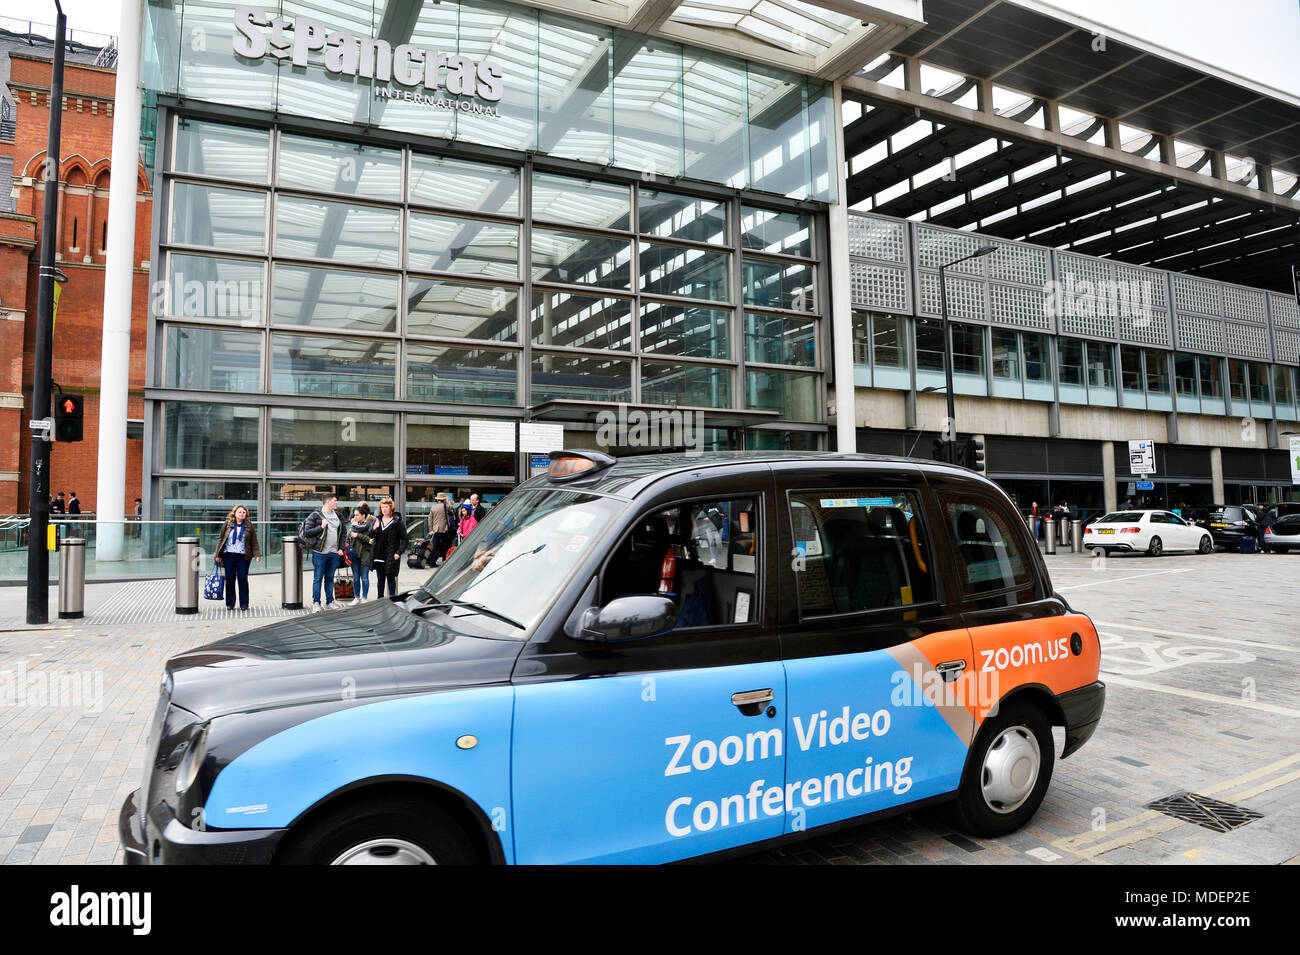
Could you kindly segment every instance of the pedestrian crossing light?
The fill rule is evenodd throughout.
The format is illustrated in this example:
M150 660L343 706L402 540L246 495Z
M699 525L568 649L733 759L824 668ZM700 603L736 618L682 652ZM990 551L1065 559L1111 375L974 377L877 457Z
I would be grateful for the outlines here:
M985 473L984 442L970 437L966 443L965 466L979 473Z
M83 397L79 395L57 394L55 400L55 440L61 442L78 442L83 440L83 424L84 418Z

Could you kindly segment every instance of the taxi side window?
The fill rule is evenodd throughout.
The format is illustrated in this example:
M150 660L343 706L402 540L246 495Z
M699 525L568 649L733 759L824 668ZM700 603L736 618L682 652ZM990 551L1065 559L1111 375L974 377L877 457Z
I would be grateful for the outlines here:
M944 509L956 543L965 592L979 594L1028 585L1032 580L1031 570L1020 543L1002 510L991 505L967 500L945 499Z
M909 491L856 488L791 493L789 499L792 531L794 535L796 576L802 617L808 617L905 607L934 600L935 596L929 547L919 518L920 508L916 495Z
M699 500L680 504L644 515L616 547L601 579L601 605L618 597L634 594L659 594L671 597L678 606L677 631L704 626L753 623L759 621L757 589L760 533L757 497Z

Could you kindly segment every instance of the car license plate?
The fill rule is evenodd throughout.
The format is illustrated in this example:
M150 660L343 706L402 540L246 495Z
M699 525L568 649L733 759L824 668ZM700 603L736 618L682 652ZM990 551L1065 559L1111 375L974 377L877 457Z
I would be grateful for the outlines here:
M1098 531L1099 534L1113 534L1115 533L1114 529L1103 528Z
M1229 526L1228 524L1224 523L1216 523L1211 523L1211 527L1222 528Z

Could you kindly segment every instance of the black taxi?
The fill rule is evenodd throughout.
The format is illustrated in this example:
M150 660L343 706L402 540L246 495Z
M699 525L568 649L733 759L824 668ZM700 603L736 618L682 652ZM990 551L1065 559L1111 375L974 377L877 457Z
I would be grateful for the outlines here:
M1063 759L1091 738L1104 706L1097 633L1090 620L1055 593L1037 548L1006 494L982 476L946 464L862 455L718 453L613 458L591 450L554 453L550 470L513 490L420 588L330 615L291 618L181 654L168 662L151 730L143 784L121 807L120 828L126 862L385 864L667 862L754 849L929 803L947 802L967 832L994 837L1020 828L1041 805L1056 758L1051 727L1064 727Z

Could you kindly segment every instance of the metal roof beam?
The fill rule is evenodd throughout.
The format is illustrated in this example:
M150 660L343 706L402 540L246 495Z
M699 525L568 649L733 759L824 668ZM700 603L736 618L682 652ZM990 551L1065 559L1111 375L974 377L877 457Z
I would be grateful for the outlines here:
M877 206L873 211L904 218L933 207L1016 171L1051 154L1050 150L1021 143L1005 145L995 152L957 169L953 179L939 178L904 195Z

